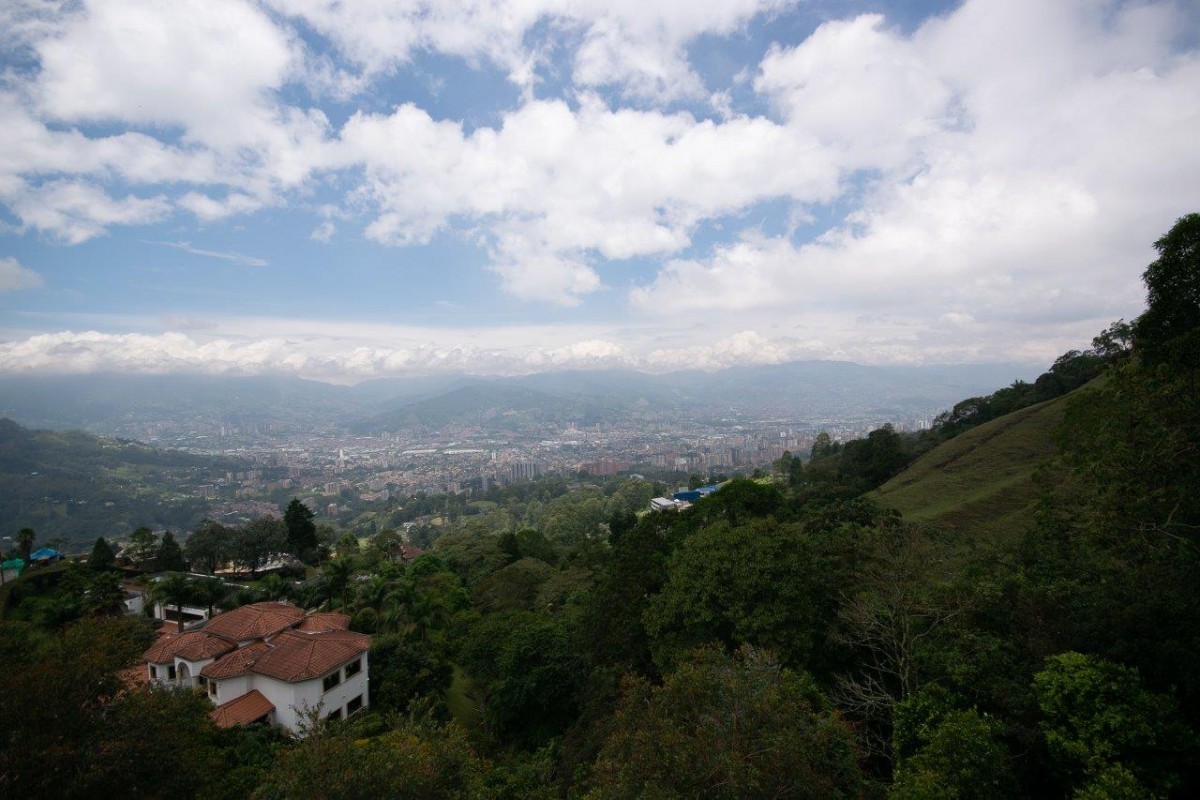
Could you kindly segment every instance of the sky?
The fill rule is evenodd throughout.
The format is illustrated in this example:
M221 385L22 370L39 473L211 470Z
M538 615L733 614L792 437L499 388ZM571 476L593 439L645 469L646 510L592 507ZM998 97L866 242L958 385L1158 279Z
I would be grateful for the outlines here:
M8 0L0 5L0 374L109 371L295 375L338 382L440 372L515 374L558 368L713 369L739 364L834 358L868 364L1048 363L1145 306L1140 274L1154 257L1153 244L1180 216L1200 209L1200 7L1191 2L850 0L354 0Z

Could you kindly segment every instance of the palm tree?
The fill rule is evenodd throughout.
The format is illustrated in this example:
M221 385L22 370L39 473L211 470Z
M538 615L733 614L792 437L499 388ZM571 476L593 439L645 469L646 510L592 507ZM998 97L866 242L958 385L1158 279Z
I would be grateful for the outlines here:
M271 573L259 580L258 586L268 599L275 600L288 599L292 587L288 581L277 574Z
M192 599L193 591L192 585L187 576L181 573L169 573L164 577L160 579L150 587L150 593L153 600L165 606L175 606L177 615L177 632L183 632L183 626L182 605Z
M222 602L229 595L229 588L222 579L215 577L206 577L190 581L191 598L194 602L208 607L208 618L212 618L215 605Z
M331 560L324 565L325 589L331 600L334 593L340 596L342 612L348 607L347 595L351 578L354 571L354 564L349 558L341 557Z
M88 583L86 596L88 610L98 616L116 616L122 614L125 610L125 594L120 584L119 576L115 573L109 572L101 572L93 577Z

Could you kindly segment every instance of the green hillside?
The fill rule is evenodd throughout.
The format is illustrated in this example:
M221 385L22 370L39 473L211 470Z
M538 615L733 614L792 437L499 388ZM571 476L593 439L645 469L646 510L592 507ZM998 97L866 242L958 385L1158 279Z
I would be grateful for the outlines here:
M908 520L933 523L949 529L994 536L1016 535L1032 521L1038 491L1032 478L1038 465L1057 453L1055 430L1061 421L1070 395L1061 397L1022 409L969 430L935 448L879 488L872 496L881 504L899 510Z
M15 537L21 527L33 527L42 543L55 538L64 539L68 552L90 546L97 536L124 536L140 525L178 529L196 524L203 516L207 504L196 495L195 486L216 481L228 470L245 469L245 462L229 458L215 458L149 447L134 442L102 438L78 431L62 432L26 429L8 419L0 419L0 536Z

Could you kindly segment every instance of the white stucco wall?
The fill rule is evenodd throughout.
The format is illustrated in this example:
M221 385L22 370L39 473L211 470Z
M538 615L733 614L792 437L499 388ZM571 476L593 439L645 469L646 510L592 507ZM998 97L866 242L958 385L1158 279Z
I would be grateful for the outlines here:
M345 707L349 701L357 696L362 695L364 709L369 705L368 690L368 676L369 672L366 652L362 656L362 670L347 680L344 676L344 667L342 683L322 695L321 700L323 704L322 716L327 716L338 709L342 710L342 718L346 718L346 711Z
M175 659L176 673L181 685L192 686L197 686L200 672L204 667L213 662L214 659L210 658L197 661L190 661L177 657ZM182 673L181 667L187 664L189 677L185 682L182 678Z
M131 597L127 597L124 602L128 613L137 615L141 615L144 611L145 607L145 596L139 593Z
M344 666L339 668L344 680L326 693L323 689L325 676L307 681L289 683L260 675L251 675L249 684L242 692L257 689L276 706L275 719L277 724L295 733L299 730L305 711L321 705L321 716L325 717L337 710L341 710L344 719L346 715L346 705L353 698L362 695L364 709L369 705L368 689L369 679L369 667L366 654L362 653L362 671L348 679L344 678ZM231 693L225 694L225 684L232 681L222 681L219 690L221 704L239 695Z
M290 683L259 675L253 675L252 688L257 689L275 705L275 720L277 724L295 733L299 732L300 724L306 710L316 707L321 700L322 688L321 679Z
M236 677L216 681L217 693L215 697L210 693L210 698L217 706L247 693L251 688L250 676L243 675Z

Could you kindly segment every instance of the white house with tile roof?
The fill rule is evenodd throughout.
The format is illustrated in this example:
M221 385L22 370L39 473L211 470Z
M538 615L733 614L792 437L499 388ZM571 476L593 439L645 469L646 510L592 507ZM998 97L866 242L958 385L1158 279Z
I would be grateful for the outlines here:
M200 629L180 634L165 634L144 654L151 683L202 688L214 703L214 721L223 726L264 721L298 733L306 713L318 708L320 717L345 718L368 706L370 636L348 631L349 618L344 614L324 613L306 615L303 610L289 604L269 602L249 605L215 616Z

